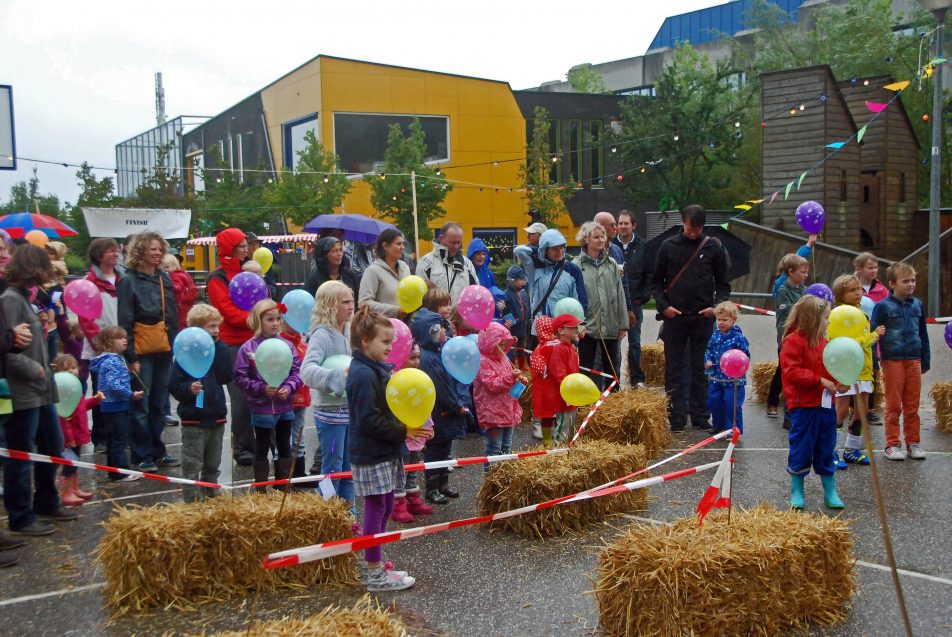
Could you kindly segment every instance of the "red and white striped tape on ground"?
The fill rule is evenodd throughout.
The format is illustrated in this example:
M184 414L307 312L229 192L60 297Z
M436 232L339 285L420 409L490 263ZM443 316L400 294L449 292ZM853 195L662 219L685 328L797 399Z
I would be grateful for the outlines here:
M759 314L771 316L775 316L777 314L773 311L768 310L761 308L740 304L735 304L738 308L754 312Z
M704 517L714 508L731 508L731 466L734 461L733 452L740 435L739 431L735 426L730 432L732 436L710 486L708 488L696 508L698 515L699 527L703 522Z
M588 423L597 410L600 408L618 382L617 378L611 377L613 380L604 391L583 420L573 438L569 443L569 446L573 446L585 429Z
M583 492L491 515L474 517L409 529L340 540L273 553L264 558L264 567L268 569L282 568L327 558L411 538L442 532L447 530L491 522L521 515L549 507L631 491L715 469L721 465L719 461L673 472L660 476L643 479L595 491Z

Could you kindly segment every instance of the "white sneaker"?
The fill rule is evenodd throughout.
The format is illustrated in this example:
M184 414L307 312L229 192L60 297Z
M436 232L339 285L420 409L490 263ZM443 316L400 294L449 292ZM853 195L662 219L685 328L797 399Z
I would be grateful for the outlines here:
M926 459L926 455L919 444L912 444L907 447L908 451L906 456L911 459L922 460Z
M906 459L906 455L899 446L890 446L885 449L885 458L896 461L902 461Z
M359 582L363 585L367 585L369 581L369 576L370 570L366 562L361 562L359 568ZM396 570L392 568L392 563L388 560L383 567L386 573L396 576L407 576L407 571Z
M408 575L396 575L394 571L387 572L381 567L369 570L368 574L367 587L368 592L376 592L397 591L404 590L411 587L415 584L415 578Z
M122 478L115 481L118 482L132 482L137 481L143 477L139 474L127 474Z
M540 423L533 423L532 437L537 440L543 440L542 428Z

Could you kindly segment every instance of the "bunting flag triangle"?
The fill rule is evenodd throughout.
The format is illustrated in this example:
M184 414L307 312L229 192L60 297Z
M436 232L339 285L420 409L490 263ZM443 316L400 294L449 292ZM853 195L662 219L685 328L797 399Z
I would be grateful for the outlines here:
M868 124L867 124L858 130L856 137L857 139L857 143L861 142L865 134Z
M757 199L755 200L747 200L746 204L747 203L754 204L754 205L759 204L764 202L764 199Z
M768 205L772 204L779 194L779 191L774 191L776 192L773 192L770 198Z
M888 104L878 102L866 101L865 104L868 110L874 113L879 113L887 108Z
M799 190L803 182L809 171L804 171L800 176L797 182L797 189Z
M910 85L910 81L908 80L893 83L883 86L884 90L896 91L894 92L902 91Z
M785 188L784 195L785 200L787 200L789 196L790 191L794 185L795 181L792 181L787 184Z
M847 142L834 142L829 144L828 145L827 143L826 148L839 149L843 147L846 143Z
M740 204L733 207L736 209L738 209L746 212L752 208L752 206L747 204Z
M930 59L929 65L932 66L942 63L947 61L947 59L943 57L936 57L931 60Z
M696 507L700 527L703 523L704 517L712 510L716 508L730 508L731 502L731 483L730 468L733 461L733 450L739 438L739 430L735 427L733 431L733 435L726 449L722 460L710 485Z

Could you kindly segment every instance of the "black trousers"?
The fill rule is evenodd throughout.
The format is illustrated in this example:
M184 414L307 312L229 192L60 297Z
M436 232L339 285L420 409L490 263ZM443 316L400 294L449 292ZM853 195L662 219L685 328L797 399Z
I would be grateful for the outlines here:
M782 389L782 374L779 362L779 349L778 352L778 364L771 381L767 399L767 407L779 407L780 396Z
M693 423L700 425L705 424L709 418L707 382L704 366L704 353L713 330L714 319L695 314L678 316L664 320L662 334L665 356L665 388L669 401L669 422L672 429L682 429L686 424L689 411ZM681 362L688 361L688 371L689 400L685 402L685 370Z
M596 358L600 358L600 370L611 375L613 370L620 375L620 354L619 341L615 339L599 339L589 335L579 341L578 348L580 366L595 369ZM585 373L591 378L599 389L604 390L611 381L602 376ZM620 385L616 385L614 390L618 391ZM600 353L600 357L596 356Z

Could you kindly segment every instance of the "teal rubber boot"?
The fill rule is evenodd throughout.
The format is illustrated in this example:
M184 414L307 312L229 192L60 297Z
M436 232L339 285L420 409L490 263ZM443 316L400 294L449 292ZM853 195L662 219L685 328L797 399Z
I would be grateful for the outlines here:
M791 508L799 510L803 509L805 505L804 500L804 476L791 475L791 495L789 503Z
M824 491L824 502L827 507L833 509L841 509L845 508L845 505L839 497L837 492L835 475L828 475L820 476Z

